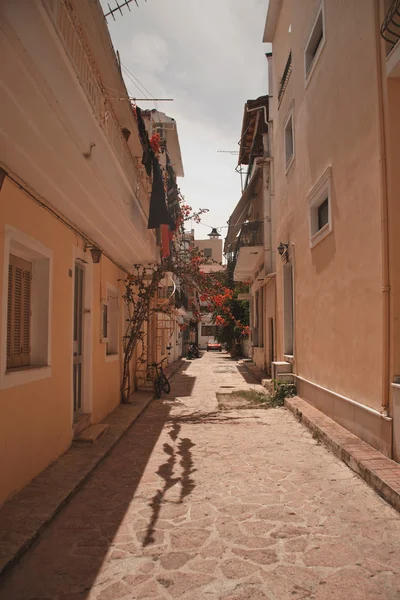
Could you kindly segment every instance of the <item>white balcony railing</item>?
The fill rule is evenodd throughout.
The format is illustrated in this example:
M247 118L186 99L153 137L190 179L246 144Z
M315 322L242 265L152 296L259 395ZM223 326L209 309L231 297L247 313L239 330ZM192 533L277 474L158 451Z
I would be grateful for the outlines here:
M103 84L93 57L87 45L85 37L75 16L68 3L64 0L43 0L44 5L53 23L67 55L73 66L79 81L98 121L120 163L134 193L138 198L139 186L142 187L142 192L146 194L145 188L138 171L138 161L132 155L122 132Z

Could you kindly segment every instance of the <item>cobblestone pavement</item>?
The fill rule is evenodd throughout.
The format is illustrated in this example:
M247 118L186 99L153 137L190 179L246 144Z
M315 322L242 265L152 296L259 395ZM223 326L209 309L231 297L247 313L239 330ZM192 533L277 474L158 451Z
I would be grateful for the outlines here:
M283 600L287 599L344 600L400 599L400 516L343 464L329 453L284 409L259 409L218 412L215 392L257 387L236 363L223 354L206 354L199 360L185 363L186 369L171 382L176 400L154 401L88 481L6 579L0 589L0 600L81 600L182 599Z

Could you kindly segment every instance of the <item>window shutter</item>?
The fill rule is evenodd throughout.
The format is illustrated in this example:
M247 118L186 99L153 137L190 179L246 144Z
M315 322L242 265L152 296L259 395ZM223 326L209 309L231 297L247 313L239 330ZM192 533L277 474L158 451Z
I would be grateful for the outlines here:
M30 340L31 318L31 295L32 273L32 263L10 254L8 286L7 340L7 368L27 366L30 364Z

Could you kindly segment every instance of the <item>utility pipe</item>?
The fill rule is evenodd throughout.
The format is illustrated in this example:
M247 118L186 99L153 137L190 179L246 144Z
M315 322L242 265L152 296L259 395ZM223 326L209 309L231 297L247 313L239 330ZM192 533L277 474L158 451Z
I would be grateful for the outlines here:
M380 196L381 206L381 239L382 261L382 388L381 415L387 415L389 406L390 368L390 284L389 251L388 212L388 192L387 177L386 144L384 113L383 84L383 77L381 43L379 32L380 30L380 20L379 1L374 1L375 13L375 45L377 69L378 107L379 139Z

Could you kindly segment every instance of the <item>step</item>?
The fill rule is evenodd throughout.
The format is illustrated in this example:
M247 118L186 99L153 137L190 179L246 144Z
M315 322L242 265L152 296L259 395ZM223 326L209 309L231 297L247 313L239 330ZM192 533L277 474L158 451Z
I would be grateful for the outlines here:
M276 375L277 376L281 374L282 373L291 373L292 371L292 364L288 362L284 361L274 361L276 362L272 362L272 367L273 371Z
M85 414L87 413L83 414L74 422L73 427L73 436L74 438L80 434L81 432L89 427L91 422L91 414Z
M272 379L262 379L261 384L270 394L273 394L275 390L274 389L274 380Z
M74 438L74 442L81 443L89 444L93 444L96 440L102 436L108 428L108 425L100 423L98 424L89 426L78 435Z
M296 382L293 373L286 373L282 372L277 375L277 381L284 383L289 383L293 384Z

